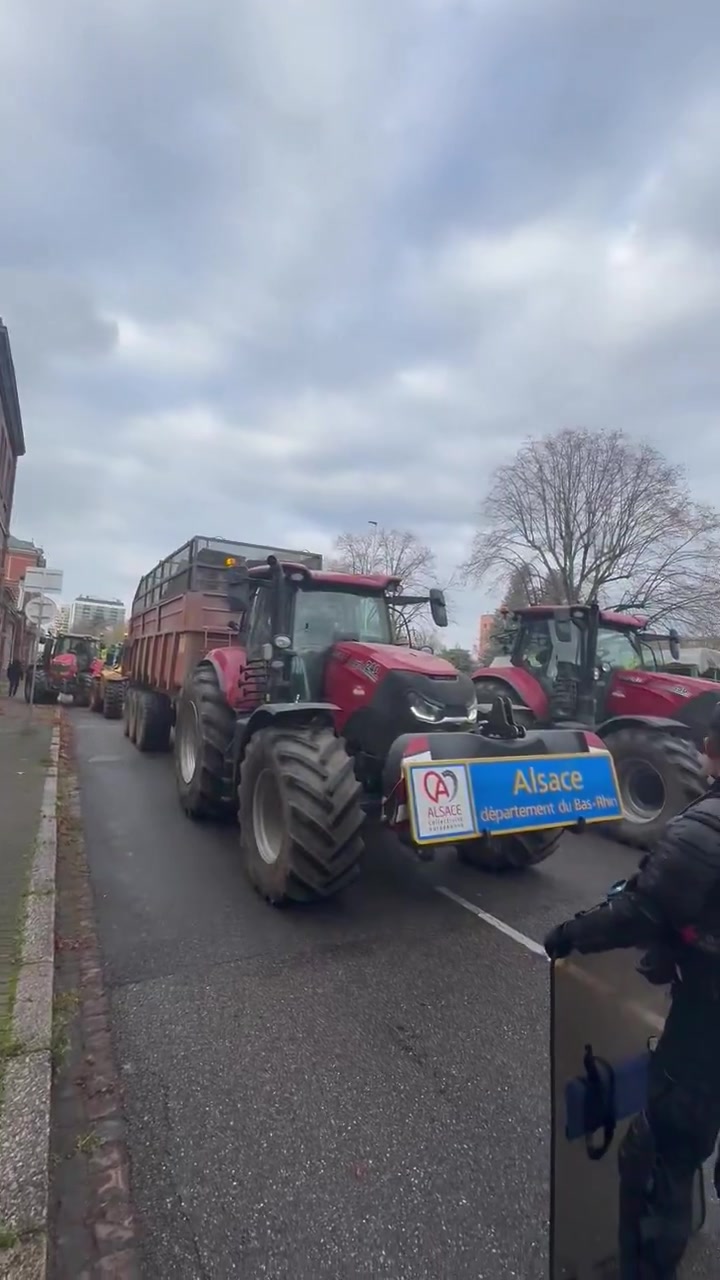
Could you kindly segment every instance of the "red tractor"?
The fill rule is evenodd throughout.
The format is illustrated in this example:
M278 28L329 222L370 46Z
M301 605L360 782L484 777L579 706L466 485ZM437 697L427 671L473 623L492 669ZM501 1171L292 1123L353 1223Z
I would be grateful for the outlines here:
M320 558L255 547L256 561L247 545L195 537L142 578L133 603L124 663L130 681L124 712L125 735L144 753L174 750L177 787L184 812L194 820L225 812L239 817L242 856L252 884L272 903L330 898L355 876L363 847L362 830L366 815L372 811L425 859L441 844L459 843L466 860L482 868L524 867L544 860L555 848L564 827L578 824L585 812L580 801L557 810L531 801L519 810L512 797L496 812L497 788L482 789L490 774L482 774L479 807L467 797L465 761L540 761L542 769L569 755L575 762L562 768L594 770L602 744L586 729L527 733L513 723L503 703L479 726L473 681L442 658L399 644L392 617L407 604L428 603L436 626L448 625L442 592L433 588L425 599L401 596L399 579L382 574L356 575L322 571ZM423 769L435 788L422 831L415 786ZM459 829L457 816L463 806L481 814L469 831ZM554 818L540 822L535 810Z
M35 666L33 691L33 667L29 666L25 678L25 699L29 703L32 696L35 703L56 702L60 696L71 698L76 706L90 706L93 679L103 665L99 658L99 641L93 637L77 634L61 633L46 639Z
M514 610L511 653L473 674L481 714L499 693L510 697L516 719L527 726L582 726L594 729L614 757L625 819L612 827L611 834L631 845L648 848L663 830L665 823L707 788L701 758L703 739L711 712L720 698L720 685L713 681L681 677L660 670L659 642L668 642L673 659L679 657L678 636L673 630L664 637L649 633L643 617L604 611L594 604L573 606L539 605Z

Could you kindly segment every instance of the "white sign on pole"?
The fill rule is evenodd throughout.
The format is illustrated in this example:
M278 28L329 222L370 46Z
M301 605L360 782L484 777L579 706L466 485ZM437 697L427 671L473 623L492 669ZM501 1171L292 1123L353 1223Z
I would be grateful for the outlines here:
M27 592L42 592L61 593L63 584L63 571L48 569L32 568L25 571L23 586Z
M29 621L36 624L40 623L48 626L54 619L58 612L58 608L55 602L48 597L42 596L33 596L26 604L24 608L25 615Z

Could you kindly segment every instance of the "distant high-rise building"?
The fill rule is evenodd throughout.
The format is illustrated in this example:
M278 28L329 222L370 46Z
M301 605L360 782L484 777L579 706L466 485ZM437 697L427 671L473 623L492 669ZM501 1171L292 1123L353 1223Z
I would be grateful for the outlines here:
M106 599L82 595L74 600L69 609L68 629L75 633L99 631L123 624L125 619L125 606L120 599Z

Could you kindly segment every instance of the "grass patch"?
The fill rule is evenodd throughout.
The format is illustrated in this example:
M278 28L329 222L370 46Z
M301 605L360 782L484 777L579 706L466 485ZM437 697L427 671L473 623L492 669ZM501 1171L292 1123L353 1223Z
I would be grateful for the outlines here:
M53 1071L57 1071L62 1064L70 1048L70 1038L68 1032L68 1024L79 1007L79 995L77 991L70 990L56 994L53 1003L53 1021L50 1048Z
M26 1046L23 1041L8 1038L4 1043L0 1044L0 1059L7 1060L21 1056L26 1052Z
M15 1044L12 1034L13 1016L17 986L22 954L22 946L24 931L24 911L20 911L22 918L18 923L14 943L12 965L9 982L5 1013L0 1010L0 1112L3 1104L4 1078L4 1068L8 1059L18 1055L12 1051Z
M94 1131L91 1131L79 1136L75 1144L75 1150L78 1154L89 1155L93 1154L102 1145L100 1137Z
M0 1250L9 1250L15 1248L20 1241L20 1236L15 1230L0 1223Z

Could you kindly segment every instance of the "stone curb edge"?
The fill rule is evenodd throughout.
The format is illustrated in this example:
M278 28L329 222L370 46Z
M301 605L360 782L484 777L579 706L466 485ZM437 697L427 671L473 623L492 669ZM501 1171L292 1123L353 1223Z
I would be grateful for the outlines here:
M57 805L60 740L60 711L54 721L50 749L50 763L45 779L38 831L32 858L20 964L13 1010L11 1040L19 1049L6 1063L3 1106L0 1115L0 1227L18 1234L20 1242L12 1248L0 1251L0 1277L4 1280L45 1280L47 1265L47 1232L49 1185L49 1145L51 1100L57 841Z

